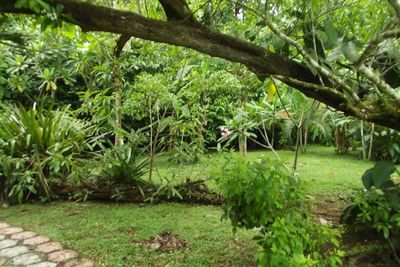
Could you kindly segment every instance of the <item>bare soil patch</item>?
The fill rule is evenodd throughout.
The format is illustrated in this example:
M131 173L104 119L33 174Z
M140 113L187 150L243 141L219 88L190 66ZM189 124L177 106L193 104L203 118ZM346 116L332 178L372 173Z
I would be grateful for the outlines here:
M188 241L182 239L177 235L167 231L165 231L156 236L152 237L147 240L142 241L142 243L146 248L157 251L164 252L171 252L177 250L184 249L188 247Z

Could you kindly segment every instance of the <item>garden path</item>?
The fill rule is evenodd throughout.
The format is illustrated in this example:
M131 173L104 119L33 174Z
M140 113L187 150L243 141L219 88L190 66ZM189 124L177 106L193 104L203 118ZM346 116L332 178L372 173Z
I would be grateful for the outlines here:
M17 227L13 227L4 222L0 222L0 267L28 266L31 267L92 267L97 266L95 263L87 259L83 258L75 251L66 248L58 242L52 242L48 237L41 236L36 233Z

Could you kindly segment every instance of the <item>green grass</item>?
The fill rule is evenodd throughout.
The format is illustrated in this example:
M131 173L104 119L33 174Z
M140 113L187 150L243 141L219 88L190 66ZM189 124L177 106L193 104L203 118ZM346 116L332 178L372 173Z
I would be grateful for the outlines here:
M91 203L78 203L57 202L46 205L22 205L0 210L0 220L46 235L69 246L86 256L106 266L248 266L253 264L257 249L251 239L254 233L250 231L240 231L234 237L229 222L220 220L222 212L219 207L176 204L143 205ZM334 153L333 148L316 146L310 146L306 154L300 154L298 169L299 178L305 181L308 192L314 195L330 195L338 192L348 194L352 189L361 187L360 177L367 168L371 167L372 163L359 160L351 156L339 156ZM159 156L156 160L160 176L172 177L177 181L188 178L197 179L211 177L224 162L223 157L217 153L204 156L199 163L186 165L171 165L165 156ZM161 253L145 248L140 242L165 231L170 231L189 242L189 248L169 253ZM294 151L279 151L280 156L290 167L294 157ZM249 160L254 160L262 156L273 157L272 152L258 151L248 153Z
M347 155L336 155L333 147L313 146L309 146L307 152L299 154L297 173L300 179L306 182L306 188L309 194L321 194L341 192L348 193L357 188L361 188L361 177L365 170L373 166L373 163L359 159L355 156ZM212 153L203 156L199 163L191 164L182 164L178 165L168 162L166 155L155 158L159 173L155 173L158 180L162 177L167 177L172 180L183 181L188 178L193 179L198 179L211 178L218 170L221 165L225 163L223 156L216 153ZM286 150L277 151L281 158L289 168L292 168L295 154L294 151ZM251 151L246 157L250 160L255 160L263 156L274 158L273 152L267 151ZM210 181L209 186L215 188L214 184Z
M47 205L23 205L0 210L0 219L14 225L21 226L52 238L63 243L105 266L166 266L219 266L249 266L254 260L256 249L252 241L252 231L240 231L234 237L231 227L227 221L221 222L221 209L211 206L193 206L180 204L138 205L132 205L89 203L80 204L60 202ZM189 242L189 248L169 253L160 253L145 248L140 242L158 234L164 231L170 231Z

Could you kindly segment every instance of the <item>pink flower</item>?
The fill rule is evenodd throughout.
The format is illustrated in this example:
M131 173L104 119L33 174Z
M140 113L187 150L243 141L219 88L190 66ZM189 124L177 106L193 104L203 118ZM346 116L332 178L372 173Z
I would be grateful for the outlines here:
M220 127L221 134L223 138L227 138L231 133L231 132L228 128L222 127Z

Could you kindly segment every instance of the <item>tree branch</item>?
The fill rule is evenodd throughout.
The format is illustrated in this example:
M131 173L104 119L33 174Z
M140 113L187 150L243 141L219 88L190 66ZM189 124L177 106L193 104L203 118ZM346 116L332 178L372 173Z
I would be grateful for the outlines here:
M385 40L391 38L395 38L400 37L400 29L394 29L396 30L392 30L386 31L376 36L367 46L358 59L354 62L354 66L357 68L361 66L366 60L374 51L378 46L381 43Z
M197 24L197 22L193 16L187 4L184 0L159 0L159 1L163 8L169 21L185 21L185 22Z
M310 86L306 87L299 83L292 81L299 81L309 84L322 85L319 80L306 65L302 64L278 54L265 50L264 48L212 30L198 23L192 23L193 17L188 21L185 17L191 10L185 10L186 4L181 0L159 0L164 2L163 6L166 12L169 21L164 21L147 18L131 12L113 9L75 0L46 0L51 6L63 5L61 19L79 26L85 31L98 31L115 33L138 38L190 48L215 57L219 57L234 62L242 63L259 77L263 79L272 75L278 75L295 79L286 83L308 96L344 112L345 114L367 119L376 123L400 130L400 112L390 114L383 112L379 103L371 102L365 109L360 107L355 108L344 100L342 96L327 90L318 90ZM0 0L0 13L19 13L34 14L29 10L15 8L15 0ZM172 7L177 2L178 6ZM327 85L333 88L335 85Z
M130 40L131 36L127 35L121 35L118 39L116 43L116 45L114 49L114 56L115 58L119 58L123 48L124 48L125 44Z

